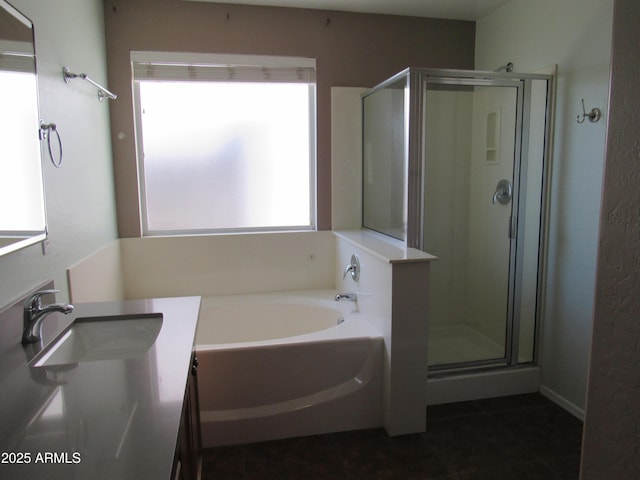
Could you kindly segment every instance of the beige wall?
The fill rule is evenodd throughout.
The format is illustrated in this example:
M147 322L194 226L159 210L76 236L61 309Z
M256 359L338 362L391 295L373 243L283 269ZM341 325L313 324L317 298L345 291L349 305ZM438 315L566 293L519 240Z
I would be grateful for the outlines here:
M115 166L119 233L121 237L139 236L140 232L138 205L137 177L133 125L129 50L142 50L281 55L316 57L317 61L318 104L318 225L320 229L331 229L331 173L330 90L332 86L372 86L408 66L460 68L473 68L475 24L468 22L312 10L229 5L168 0L105 0L105 17L110 87L121 96L112 107L112 137Z
M51 2L39 0L11 0L12 4L34 22L39 88L40 115L44 122L57 124L64 145L64 162L62 168L56 169L49 160L45 144L41 144L45 188L47 223L49 232L47 254L43 255L40 244L0 257L0 306L7 304L46 280L54 280L56 287L62 290L60 301L67 297L65 271L67 266L117 237L111 149L109 130L109 102L98 102L95 88L80 79L66 85L62 77L62 67L67 65L77 72L86 72L102 84L107 82L103 13L101 0L70 0Z
M637 140L640 129L640 115L637 108L640 103L640 73L637 67L640 63L640 3L636 0L615 0L613 28L612 73L603 198L600 231L594 322L583 449L581 480L615 479L620 480L635 480L640 478L640 373L640 206L640 145Z

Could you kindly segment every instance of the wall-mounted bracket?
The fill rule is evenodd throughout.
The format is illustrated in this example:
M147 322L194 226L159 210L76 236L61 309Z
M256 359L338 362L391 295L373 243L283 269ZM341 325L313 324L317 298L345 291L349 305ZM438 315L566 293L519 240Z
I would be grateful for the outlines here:
M71 79L78 78L84 79L96 87L98 90L97 96L98 96L100 102L102 102L105 98L113 100L117 99L117 95L111 92L96 82L92 79L85 73L81 73L77 74L71 72L69 68L65 66L63 69L63 78L65 83L69 83Z

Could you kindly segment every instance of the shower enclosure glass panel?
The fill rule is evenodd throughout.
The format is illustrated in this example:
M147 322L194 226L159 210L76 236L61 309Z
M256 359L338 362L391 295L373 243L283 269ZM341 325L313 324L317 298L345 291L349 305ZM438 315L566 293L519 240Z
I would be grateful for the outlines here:
M505 366L535 361L536 323L539 316L544 253L546 189L549 168L546 158L552 76L546 75L423 69L407 69L363 96L363 226L405 240L407 246L421 249L439 257L431 266L429 301L429 370L446 371L481 366ZM391 208L402 213L403 224L389 222ZM403 195L403 205L391 192Z
M407 135L408 113L406 106L408 99L408 86L406 77L393 82L363 99L363 116L367 120L363 122L363 158L366 174L363 180L363 201L368 207L363 210L363 226L401 240L405 240L406 226L406 213Z

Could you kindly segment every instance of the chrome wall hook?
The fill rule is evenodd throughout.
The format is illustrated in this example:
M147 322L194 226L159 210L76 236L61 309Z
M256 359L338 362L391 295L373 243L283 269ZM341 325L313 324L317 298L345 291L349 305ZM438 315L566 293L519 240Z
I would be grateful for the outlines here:
M599 121L601 117L601 110L596 107L592 108L588 114L586 111L584 103L584 99L581 100L582 106L582 114L577 115L577 123L580 124L584 123L585 119L588 118L591 123L595 123Z
M514 68L514 66L513 62L509 62L499 67L494 71L497 72L504 72L502 71L509 73L513 72Z

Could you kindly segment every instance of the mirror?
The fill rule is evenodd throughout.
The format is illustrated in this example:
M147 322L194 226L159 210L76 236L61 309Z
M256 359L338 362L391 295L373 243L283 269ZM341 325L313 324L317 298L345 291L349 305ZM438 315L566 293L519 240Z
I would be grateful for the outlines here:
M32 22L4 0L0 0L0 106L0 190L0 256L46 239L46 225L42 165L38 132L39 126L37 83L33 27Z

